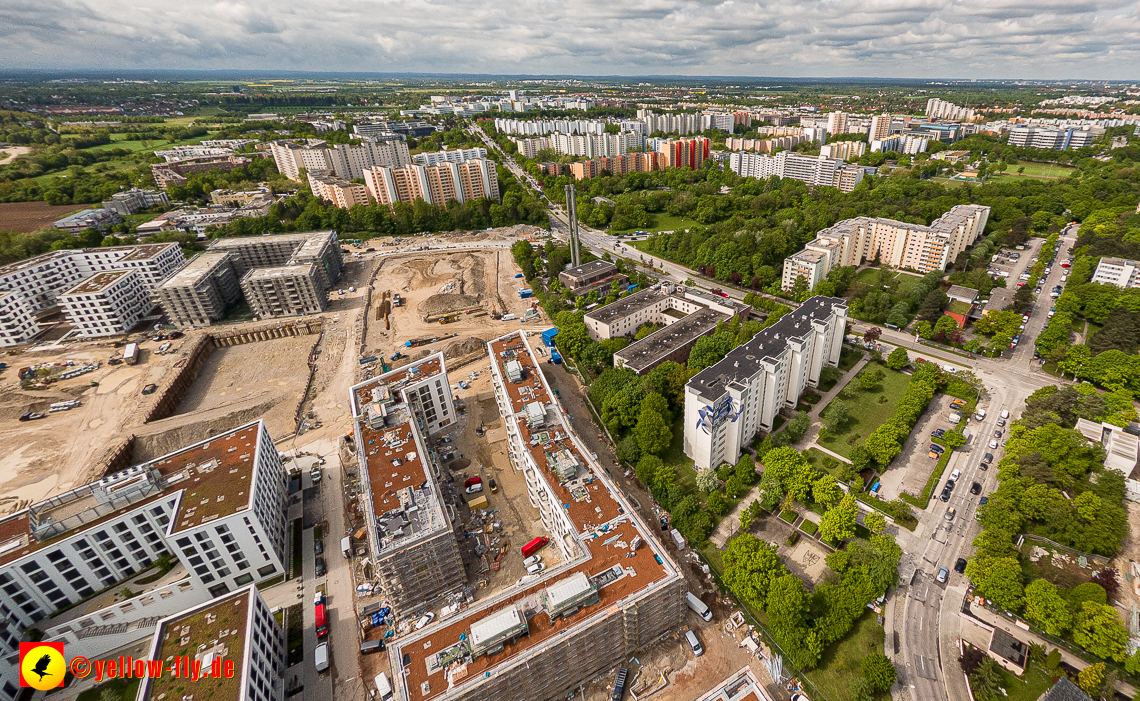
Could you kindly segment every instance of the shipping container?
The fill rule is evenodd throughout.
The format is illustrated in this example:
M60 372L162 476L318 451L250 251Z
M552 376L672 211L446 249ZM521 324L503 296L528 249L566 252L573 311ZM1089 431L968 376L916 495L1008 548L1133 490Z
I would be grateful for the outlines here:
M125 346L123 353L123 359L126 364L133 365L137 363L139 352L138 343L130 343Z

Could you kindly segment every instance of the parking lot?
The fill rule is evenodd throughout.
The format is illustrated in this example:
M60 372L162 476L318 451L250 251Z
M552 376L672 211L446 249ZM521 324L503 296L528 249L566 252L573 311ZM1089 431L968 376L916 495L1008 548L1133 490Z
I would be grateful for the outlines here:
M920 496L930 475L938 460L928 456L931 439L931 432L938 428L948 430L953 427L948 418L951 412L950 402L955 398L939 393L933 398L925 412L902 446L902 452L892 463L892 467L880 477L880 498L888 501L898 498L903 491L916 497ZM964 446L959 450L967 450L969 446Z
M987 268L992 276L1005 278L1007 289L1016 290L1017 283L1023 281L1019 278L1029 271L1044 240L1035 238L1026 243L1023 250L1016 250L1016 248L1004 248L995 253L996 259L991 261Z

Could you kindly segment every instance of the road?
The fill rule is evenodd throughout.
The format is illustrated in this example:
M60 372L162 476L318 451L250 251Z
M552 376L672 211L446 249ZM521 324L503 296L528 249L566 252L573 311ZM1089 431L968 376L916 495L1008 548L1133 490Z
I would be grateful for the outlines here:
M880 327L880 343L904 347L933 362L971 371L981 380L986 390L977 408L987 411L983 420L969 422L973 435L969 443L954 453L946 469L961 471L948 503L935 498L919 515L919 524L912 533L902 530L898 537L905 556L916 564L915 577L892 592L887 625L894 633L887 638L886 651L901 672L893 693L895 699L919 701L970 701L971 695L957 665L960 609L969 584L964 575L953 572L957 560L970 558L973 540L982 528L975 519L978 501L996 487L996 470L981 470L983 454L993 452L995 464L1001 457L1000 438L995 437L1002 409L1011 412L1002 433L1020 415L1025 397L1043 386L1065 382L1044 373L1033 357L1033 340L1044 327L1052 301L1049 292L1067 270L1060 267L1061 260L1070 255L1076 236L1076 229L1062 231L1061 247L1051 272L1041 282L1042 293L1034 304L1017 348L1002 358L966 358L917 343L914 336ZM681 284L690 279L699 284L706 281L689 269L642 252L605 233L579 225L580 242L592 250L641 261L654 268L654 274ZM547 204L554 233L568 236L568 220L561 207L547 200L532 177L526 173L504 152L504 163L513 174ZM1042 243L1036 239L1010 271L1009 285L1016 285L1021 274L1031 267ZM746 292L722 285L731 298L742 299ZM942 566L949 570L946 583L935 580ZM871 325L852 323L853 330L860 333ZM974 481L981 486L979 495L969 494ZM483 141L496 150L498 145L483 135ZM990 448L991 441L998 441L996 448Z

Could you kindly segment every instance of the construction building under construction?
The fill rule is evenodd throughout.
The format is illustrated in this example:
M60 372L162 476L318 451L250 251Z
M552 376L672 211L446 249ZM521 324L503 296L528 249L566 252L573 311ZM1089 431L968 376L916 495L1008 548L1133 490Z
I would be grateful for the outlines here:
M371 559L382 591L400 616L411 616L446 595L465 588L466 576L453 526L457 518L454 507L443 499L442 488L445 478L437 452L428 447L427 440L433 434L452 425L457 420L442 352L418 361L351 387L354 433L361 478L361 506L367 525Z
M568 694L682 624L684 581L679 569L571 428L563 409L542 375L539 362L521 330L489 342L495 397L506 428L509 456L514 468L524 473L530 503L538 510L552 546L560 550L560 561L539 574L528 575L496 596L388 644L395 698L402 701L503 700L543 701L567 698Z

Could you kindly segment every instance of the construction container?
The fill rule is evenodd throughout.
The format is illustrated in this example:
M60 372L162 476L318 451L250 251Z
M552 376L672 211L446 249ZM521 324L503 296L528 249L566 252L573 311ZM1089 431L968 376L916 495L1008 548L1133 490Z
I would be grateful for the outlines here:
M124 349L122 358L125 363L129 365L137 364L139 352L138 343L128 343Z
M481 495L468 502L468 507L472 510L487 508L489 504L488 500L485 495Z
M544 343L548 348L554 347L554 339L559 332L559 328L551 328L542 332L541 336Z
M533 296L533 289L519 289L519 295L521 299L529 298Z

